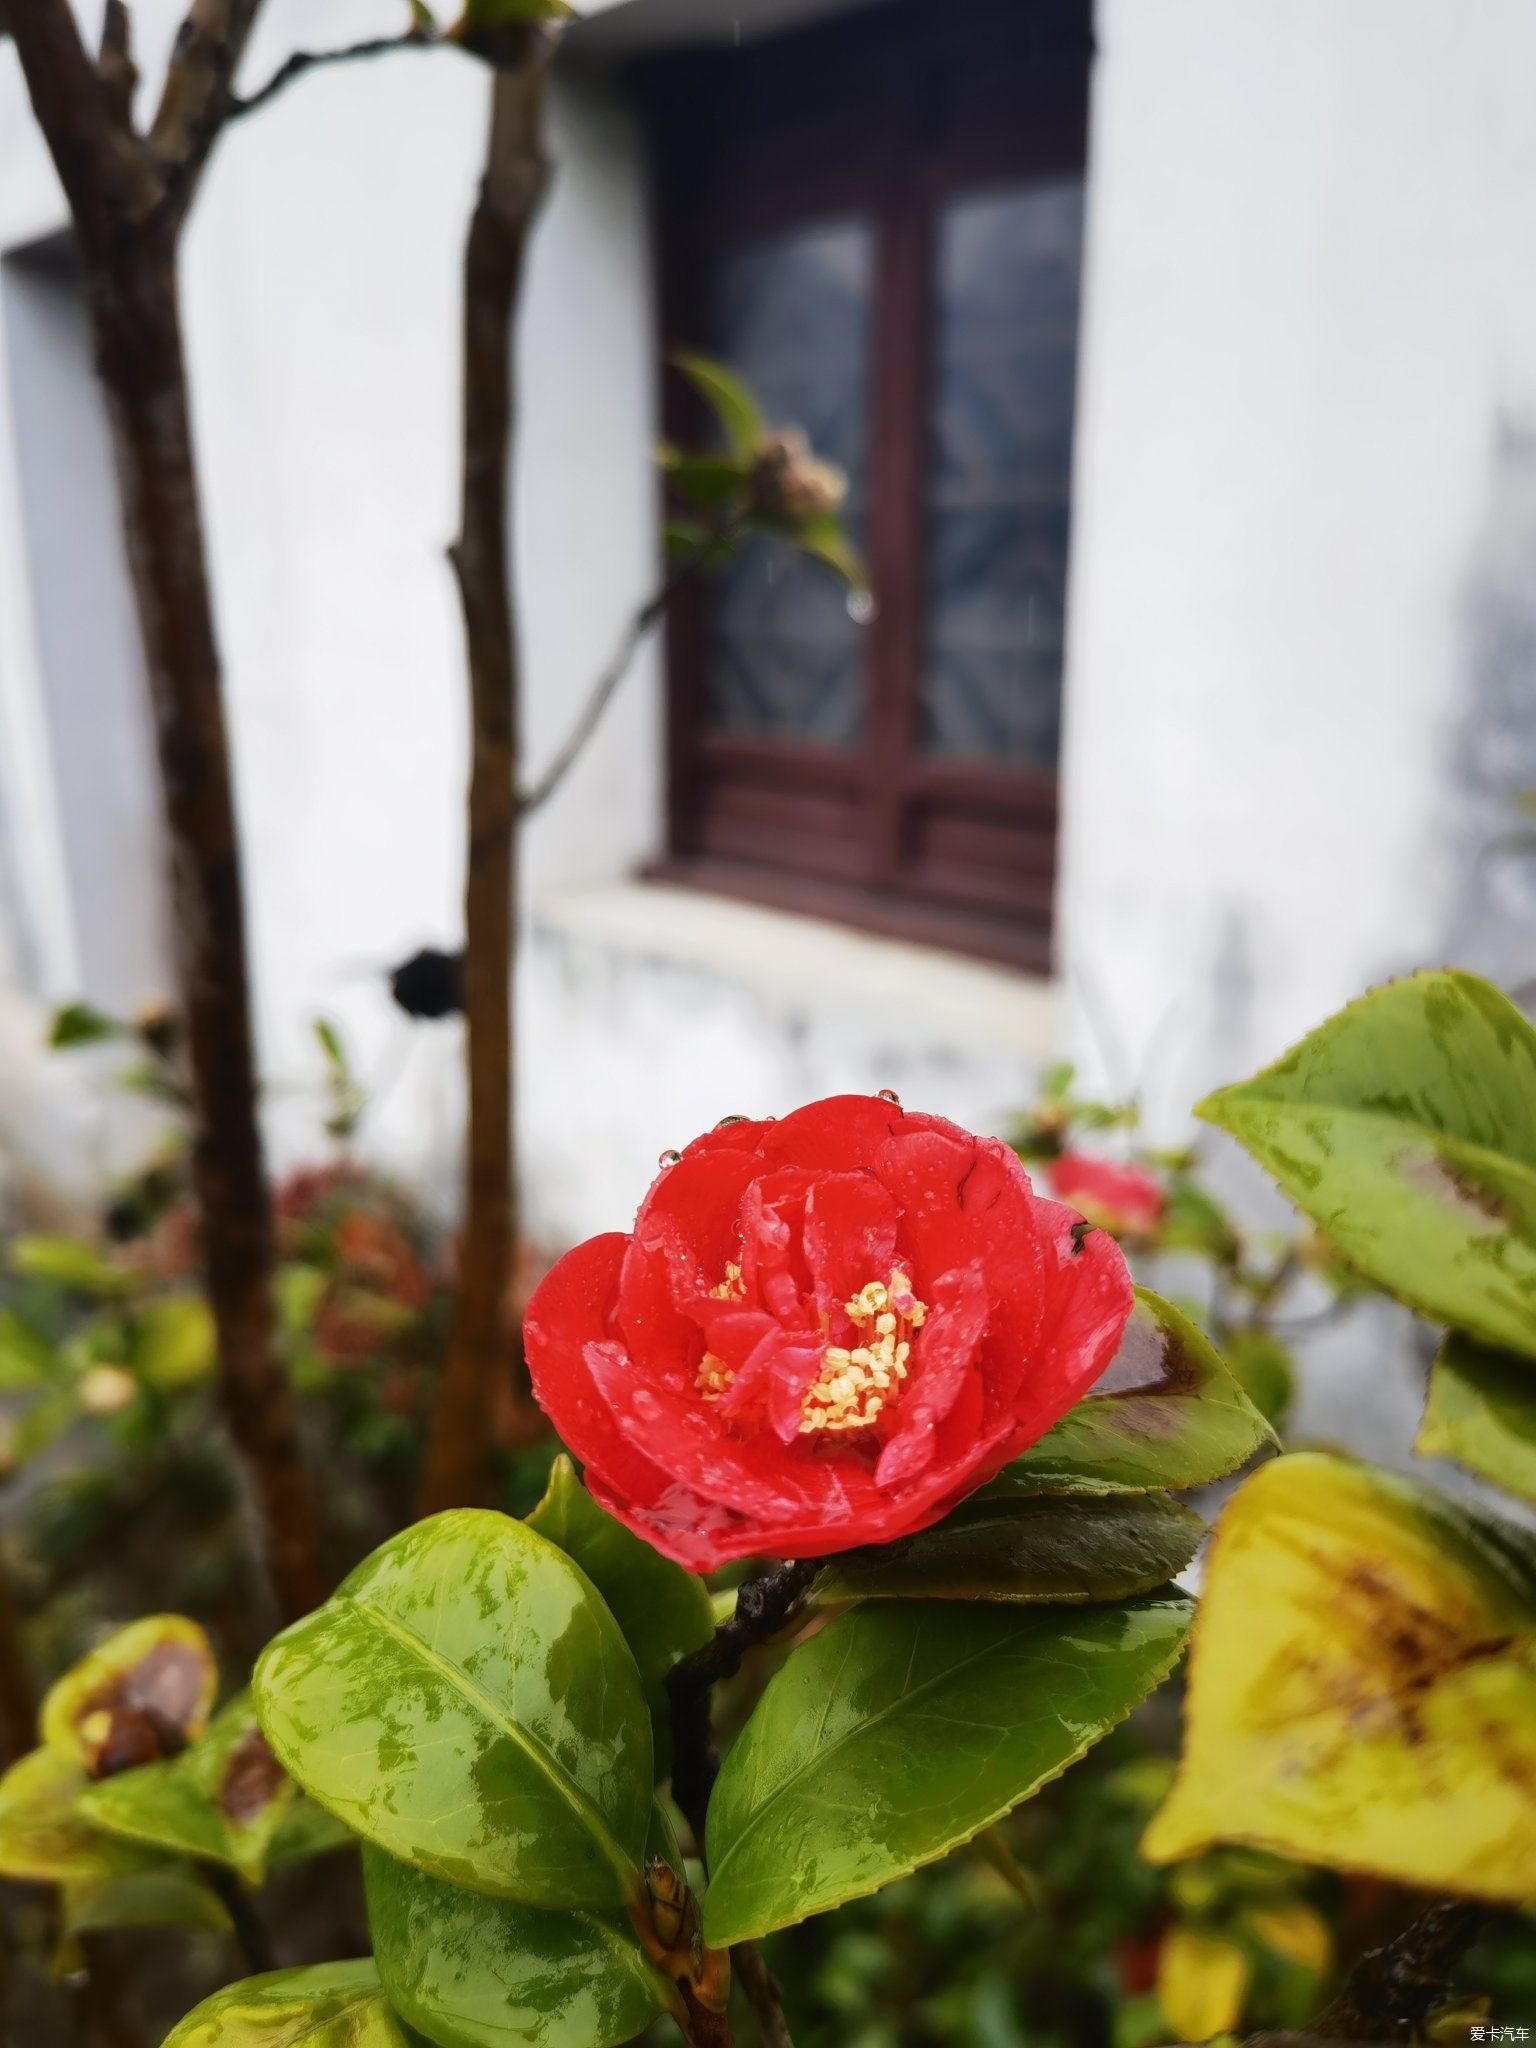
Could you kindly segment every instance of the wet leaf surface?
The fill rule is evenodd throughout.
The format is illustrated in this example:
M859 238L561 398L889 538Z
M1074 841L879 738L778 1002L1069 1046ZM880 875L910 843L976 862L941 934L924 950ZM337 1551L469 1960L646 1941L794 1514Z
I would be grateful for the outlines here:
M1519 1498L1536 1503L1536 1370L1529 1359L1485 1347L1454 1333L1443 1344L1431 1373L1427 1406L1414 1448L1419 1454L1445 1456Z
M383 1983L394 2010L443 2048L602 2048L631 2040L667 2007L671 1988L640 1952L622 1916L540 1910L465 1892L366 1848L364 1862L370 1930Z
M1348 1006L1255 1078L1212 1095L1197 1112L1237 1137L1355 1267L1419 1312L1490 1343L1536 1357L1536 1031L1499 991L1471 974L1432 971L1389 983Z
M528 1526L554 1543L577 1563L603 1598L630 1647L639 1668L652 1723L656 1779L666 1778L670 1768L670 1731L664 1679L672 1665L710 1640L714 1630L713 1606L703 1582L644 1543L598 1505L582 1485L568 1456L556 1458L544 1498L527 1518Z
M394 1856L454 1884L544 1907L614 1907L638 1889L652 1785L651 1738L639 1673L616 1624L581 1572L562 1551L523 1524L490 1512L464 1509L435 1517L392 1539L354 1571L327 1603L267 1646L254 1685L264 1730L283 1765L310 1795L359 1835Z
M859 1606L798 1647L772 1681L723 1766L707 1817L710 1882L703 1904L705 1938L716 1947L764 1933L863 1895L966 1841L1075 1761L1164 1677L1179 1654L1191 1605L1180 1595L1119 1607L1031 1609L1000 1604L880 1601Z
M1536 1888L1536 1575L1527 1538L1465 1515L1426 1487L1321 1454L1295 1454L1270 1464L1245 1482L1221 1516L1209 1554L1190 1667L1184 1751L1173 1791L1150 1825L1142 1848L1153 1862L1168 1862L1220 1842L1241 1842L1306 1861L1387 1877L1409 1885L1518 1902Z
M866 1598L936 1598L1024 1603L1097 1602L1128 1598L1163 1585L1189 1564L1206 1531L1202 1520L1163 1494L1140 1494L1096 1499L1049 1496L967 1503L936 1527L875 1551L839 1560L815 1582L814 1597L824 1604Z
M1243 1392L1206 1336L1173 1305L1146 1289L1136 1289L1136 1303L1116 1356L1085 1399L982 1491L986 1497L1044 1494L1106 1494L1188 1489L1228 1475L1274 1438L1265 1420Z
M278 1972L231 1985L204 2002L169 2034L162 2048L417 2048L404 2025L390 2012L372 1961L331 1964Z

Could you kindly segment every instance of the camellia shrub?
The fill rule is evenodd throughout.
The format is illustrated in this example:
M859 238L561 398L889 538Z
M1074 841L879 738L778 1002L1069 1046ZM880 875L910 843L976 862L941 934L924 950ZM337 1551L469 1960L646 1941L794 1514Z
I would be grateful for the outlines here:
M613 2048L667 2019L694 2045L790 2038L759 1943L967 1849L1013 1872L998 1822L1075 1765L1171 1675L1194 1624L1183 1755L1142 1843L1153 1865L1193 1863L1155 1967L1169 2029L1193 2039L1228 2024L1258 1958L1288 1958L1320 1981L1331 1933L1287 1861L1417 1888L1433 1903L1306 2024L1320 2040L1452 2039L1455 1965L1490 1913L1536 1897L1536 1554L1524 1527L1334 1453L1284 1454L1244 1480L1221 1513L1196 1603L1179 1585L1207 1532L1184 1500L1277 1445L1270 1423L1190 1317L1132 1281L1120 1246L1088 1209L1146 1238L1176 1206L1165 1175L1088 1176L1068 1143L1044 1152L1040 1194L1014 1149L880 1097L840 1097L771 1121L729 1120L665 1161L630 1230L578 1246L543 1279L525 1316L532 1384L570 1452L527 1520L462 1508L406 1528L262 1653L251 1686L215 1717L210 1664L174 1616L136 1625L49 1695L36 1752L0 1782L0 1865L110 1917L123 1885L176 1888L180 1911L247 1915L273 1859L361 1844L372 1955L233 1983L180 2023L166 2048ZM1318 1228L1325 1253L1447 1328L1420 1445L1536 1499L1536 1033L1495 990L1467 976L1433 973L1379 989L1202 1113L1244 1140ZM716 1696L753 1652L752 1684Z

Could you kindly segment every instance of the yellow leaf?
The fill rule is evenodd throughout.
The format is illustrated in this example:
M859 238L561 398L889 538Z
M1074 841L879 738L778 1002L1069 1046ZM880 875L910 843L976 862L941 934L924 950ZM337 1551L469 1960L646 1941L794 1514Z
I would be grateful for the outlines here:
M1156 1992L1165 2022L1181 2043L1203 2043L1236 2027L1241 2017L1250 1974L1250 1960L1242 1948L1221 1936L1176 1924L1165 1935L1159 1947Z
M1329 1456L1297 1453L1266 1466L1239 1489L1223 1514L1211 1547L1191 1658L1184 1751L1174 1788L1148 1828L1142 1848L1152 1862L1171 1862L1219 1842L1240 1842L1304 1860L1514 1904L1536 1893L1536 1572L1515 1538L1465 1516L1426 1487Z
M1332 1968L1333 1942L1330 1927L1316 1910L1301 1900L1276 1904L1252 1911L1247 1918L1247 1925L1263 1945L1315 1975L1323 1976Z
M56 1682L43 1701L39 1725L44 1745L58 1756L75 1759L93 1777L174 1755L201 1735L207 1724L217 1686L217 1669L212 1647L204 1631L193 1621L176 1615L158 1615L138 1620L114 1634Z
M28 1882L57 1883L86 1880L98 1881L139 1869L152 1860L144 1850L101 1834L80 1812L76 1801L89 1781L81 1764L45 1748L24 1756L0 1777L0 1876Z

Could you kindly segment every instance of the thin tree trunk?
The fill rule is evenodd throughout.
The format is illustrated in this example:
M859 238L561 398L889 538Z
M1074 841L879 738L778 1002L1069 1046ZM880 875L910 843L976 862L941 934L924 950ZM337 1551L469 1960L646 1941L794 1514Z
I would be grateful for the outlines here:
M222 1404L248 1480L262 1550L282 1612L292 1617L325 1595L316 1510L300 1455L295 1402L277 1348L272 1299L272 1223L258 1126L241 874L217 648L192 445L177 283L178 237L208 157L232 107L232 80L261 0L189 0L148 137L134 131L129 18L121 0L108 0L100 65L85 50L69 0L16 0L9 21L36 116L68 198L89 295L97 356L111 417L122 517L156 728L171 863L177 964L193 1077L193 1166L209 1298L217 1329Z
M222 1410L253 1490L267 1563L284 1617L305 1613L325 1596L316 1509L300 1449L297 1406L277 1345L272 1294L273 1230L259 1125L242 877L222 687L189 418L174 237L138 238L114 264L87 264L99 367L107 393L132 578L146 658L170 848L176 961L191 1064L194 1107L193 1176L202 1223L202 1258L218 1337Z
M516 320L528 235L547 180L542 131L546 44L534 36L521 63L495 75L486 163L468 237L464 270L462 510L460 536L449 552L461 595L469 670L471 755L466 856L464 989L468 1110L464 1198L455 1318L429 1444L423 1499L424 1512L483 1501L489 1491L491 1422L499 1386L516 1368L516 1335L505 1310L519 1228L513 1121L520 669L512 587L509 466L515 421L514 354Z
M0 1559L0 1770L34 1747L36 1736L36 1703L22 1635L21 1619L7 1571Z

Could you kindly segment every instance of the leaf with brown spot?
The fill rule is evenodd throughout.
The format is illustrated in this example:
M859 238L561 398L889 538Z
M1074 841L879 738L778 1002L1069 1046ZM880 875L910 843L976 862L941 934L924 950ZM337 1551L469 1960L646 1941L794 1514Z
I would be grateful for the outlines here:
M1490 984L1470 974L1430 971L1384 985L1343 1009L1256 1077L1210 1096L1196 1112L1235 1135L1354 1268L1420 1313L1490 1343L1536 1358L1536 1032L1521 1012Z
M153 1764L94 1785L82 1796L81 1808L96 1825L117 1835L228 1866L252 1883L265 1874L269 1849L295 1795L295 1787L274 1757L258 1725L248 1691L227 1704L198 1743L174 1761Z
M1159 1864L1229 1841L1416 1886L1518 1904L1536 1894L1536 1565L1522 1534L1463 1513L1429 1488L1327 1455L1297 1454L1273 1462L1248 1479L1224 1510L1211 1545L1191 1656L1184 1749L1174 1788L1147 1830L1142 1852Z
M144 1618L117 1632L56 1682L44 1699L39 1722L44 1744L61 1755L77 1758L92 1777L102 1778L176 1755L205 1730L217 1685L217 1669L211 1644L201 1627L182 1616L162 1615Z

